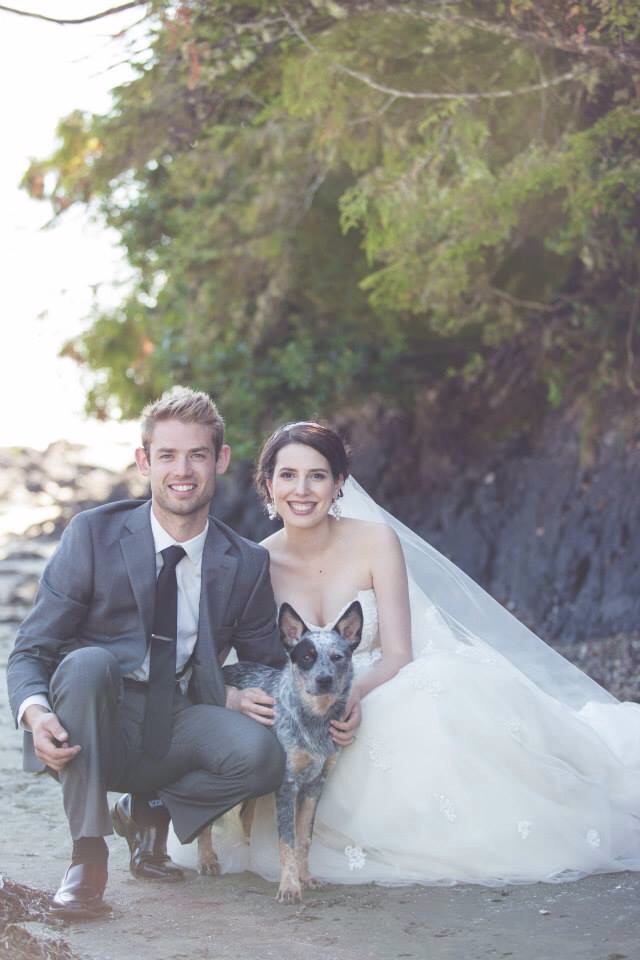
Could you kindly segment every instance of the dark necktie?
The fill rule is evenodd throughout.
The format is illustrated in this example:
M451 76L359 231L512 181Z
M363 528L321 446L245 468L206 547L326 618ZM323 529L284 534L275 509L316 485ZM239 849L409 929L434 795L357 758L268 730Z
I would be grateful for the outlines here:
M175 685L176 666L177 612L177 589L176 566L186 554L182 547L173 545L162 550L163 564L157 579L154 617L150 648L149 676L146 708L143 729L143 749L155 759L160 759L168 752L171 737L173 693Z

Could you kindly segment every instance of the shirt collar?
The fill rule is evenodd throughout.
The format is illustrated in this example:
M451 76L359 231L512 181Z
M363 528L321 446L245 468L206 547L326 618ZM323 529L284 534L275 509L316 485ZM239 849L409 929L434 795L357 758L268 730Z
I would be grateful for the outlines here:
M183 548L189 559L196 566L201 563L204 546L208 530L209 524L208 520L203 530L196 536L187 541L181 542L176 541L162 526L155 516L152 509L150 512L151 525L156 555L169 546L177 544Z

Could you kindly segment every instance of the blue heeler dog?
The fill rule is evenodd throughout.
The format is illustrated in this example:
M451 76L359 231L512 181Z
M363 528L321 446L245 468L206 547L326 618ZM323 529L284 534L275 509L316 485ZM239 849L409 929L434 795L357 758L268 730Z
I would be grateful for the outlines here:
M363 617L360 602L354 601L333 626L323 630L309 629L289 604L282 604L278 621L282 641L291 659L282 671L256 663L240 662L223 668L225 683L239 688L259 687L275 699L274 731L286 753L286 771L282 785L276 793L276 805L281 867L280 883L276 899L280 902L301 902L303 889L318 886L309 874L308 859L316 808L327 775L335 763L339 748L330 737L330 721L342 718L353 678L352 654L361 640ZM200 871L204 873L219 873L219 868L211 841L211 831L209 827L198 836L198 855ZM241 817L245 833L248 838L255 801L247 801L243 806Z

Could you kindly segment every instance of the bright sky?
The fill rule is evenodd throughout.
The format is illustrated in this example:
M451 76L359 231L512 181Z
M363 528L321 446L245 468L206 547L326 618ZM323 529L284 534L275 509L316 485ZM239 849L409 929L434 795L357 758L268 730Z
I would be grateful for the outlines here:
M137 441L137 427L133 424L95 425L82 412L86 375L72 362L55 356L64 341L83 330L92 300L92 285L100 284L101 302L112 303L118 295L111 283L126 280L127 269L118 252L115 238L80 211L67 214L60 225L44 231L40 228L51 217L48 205L31 200L17 187L31 157L46 157L55 144L54 129L59 118L76 108L102 112L110 104L110 89L129 76L127 63L110 68L128 56L123 41L112 39L115 32L140 18L140 8L87 25L61 26L0 12L0 83L2 91L2 148L0 155L0 262L3 344L0 357L0 446L31 446L41 448L58 439L109 446L125 444L129 450ZM78 17L107 8L109 2L68 0L15 0L11 5L57 17Z

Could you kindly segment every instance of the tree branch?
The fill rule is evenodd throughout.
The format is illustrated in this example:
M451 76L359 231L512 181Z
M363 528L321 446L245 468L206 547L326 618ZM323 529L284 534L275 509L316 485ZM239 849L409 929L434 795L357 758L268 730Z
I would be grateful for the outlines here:
M635 360L633 345L634 334L637 323L640 310L640 295L637 295L633 304L630 312L626 338L626 360L625 379L628 387L635 396L639 396L640 392L634 380L633 371Z
M418 19L442 22L448 25L455 24L469 27L519 42L528 42L543 47L558 50L581 57L607 61L626 68L637 68L640 64L637 47L623 47L618 43L613 47L590 42L583 38L579 39L560 35L548 25L544 32L529 29L506 23L502 23L459 12L459 0L446 0L442 3L425 4L418 7L404 3L393 3L388 0L352 0L353 13L376 12L385 14L410 16ZM433 9L436 5L441 9Z
M494 287L490 287L490 292L499 299L504 301L515 307L522 308L528 310L545 313L553 313L556 308L553 304L545 304L537 301L533 301L526 299L519 298L511 294L504 290Z
M551 33L544 34L514 26L493 22L447 10L445 13L431 10L419 9L407 6L386 10L390 13L401 13L421 19L457 24L471 27L481 31L508 38L517 42L525 41L548 47L578 56L604 60L628 67L637 67L640 63L638 56L619 48L615 50L583 40L576 40Z
M56 18L33 12L25 11L0 4L0 12L6 12L21 16L40 20L60 25L79 24L90 22L140 6L146 5L147 0L131 0L118 6L90 15L81 18L73 19L66 19Z
M540 82L509 90L452 93L443 92L411 91L397 89L380 82L360 71L354 70L332 60L331 65L334 70L359 81L372 89L397 99L425 100L432 101L450 100L471 102L481 100L506 98L544 90L557 85L577 79L587 71L585 67L576 68L568 72ZM302 31L298 24L284 10L284 15L296 36L315 54L322 53Z

